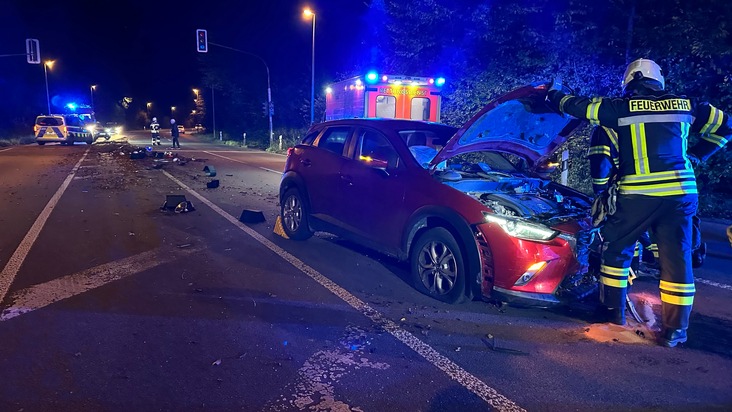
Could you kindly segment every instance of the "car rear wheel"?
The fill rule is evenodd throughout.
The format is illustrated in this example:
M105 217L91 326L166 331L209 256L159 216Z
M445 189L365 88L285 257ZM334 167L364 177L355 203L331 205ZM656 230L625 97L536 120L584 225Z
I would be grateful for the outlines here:
M291 188L284 193L283 200L281 207L281 218L284 231L290 239L297 240L305 240L311 237L314 233L309 229L308 213L301 194L297 188Z
M446 303L459 303L465 299L465 267L461 251L458 244L453 236L447 229L439 227L429 230L419 237L412 248L410 262L411 274L415 288L421 292Z

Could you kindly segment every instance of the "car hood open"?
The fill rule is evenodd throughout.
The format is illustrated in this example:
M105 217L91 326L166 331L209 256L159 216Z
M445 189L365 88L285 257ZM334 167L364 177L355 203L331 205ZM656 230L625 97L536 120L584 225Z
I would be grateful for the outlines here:
M514 90L492 101L462 126L430 163L431 168L449 158L462 154L480 151L495 151L511 153L524 158L529 162L529 167L535 167L550 157L558 147L564 143L580 124L581 120L561 115L549 108L545 99L548 87L548 83L535 83Z

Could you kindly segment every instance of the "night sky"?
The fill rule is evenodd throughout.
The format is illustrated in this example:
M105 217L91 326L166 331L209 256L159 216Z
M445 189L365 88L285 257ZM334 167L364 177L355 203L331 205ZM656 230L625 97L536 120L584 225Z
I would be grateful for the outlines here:
M153 1L0 0L3 22L1 29L0 54L25 53L25 38L39 38L42 59L57 60L48 77L50 92L59 99L74 99L88 104L91 84L99 85L93 95L97 108L128 95L138 102L152 101L158 108L191 104L193 96L192 88L201 86L200 54L196 52L195 33L196 28L208 29L209 41L241 49L262 56L271 68L273 92L285 82L306 79L309 87L312 22L302 17L302 9L308 5L317 12L316 29L316 90L345 70L352 69L362 48L367 2L355 0L320 0L307 2L279 0L251 1ZM0 87L22 81L34 98L32 103L45 111L45 87L42 65L28 65L23 57L0 58ZM208 53L232 53L211 46ZM253 59L252 65L262 64Z

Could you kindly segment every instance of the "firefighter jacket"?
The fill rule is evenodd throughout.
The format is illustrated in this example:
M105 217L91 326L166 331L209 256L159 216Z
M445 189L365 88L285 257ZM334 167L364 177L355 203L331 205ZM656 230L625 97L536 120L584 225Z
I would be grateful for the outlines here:
M590 165L590 171L594 193L598 194L608 189L610 181L617 172L620 160L619 153L617 133L612 129L602 126L596 126L592 133L590 139L588 154Z
M158 122L152 122L150 125L150 127L151 133L155 134L159 133L160 129L160 126Z
M589 98L564 94L557 90L551 90L547 96L551 104L562 113L589 120L591 124L605 127L604 131L615 131L608 140L617 139L617 160L618 190L619 194L633 194L651 196L668 196L697 194L696 181L692 165L687 156L688 138L690 133L698 133L701 137L700 142L688 151L703 161L727 143L732 137L732 122L727 114L707 103L694 107L689 99L661 91L624 98ZM605 176L599 174L595 176L600 184Z

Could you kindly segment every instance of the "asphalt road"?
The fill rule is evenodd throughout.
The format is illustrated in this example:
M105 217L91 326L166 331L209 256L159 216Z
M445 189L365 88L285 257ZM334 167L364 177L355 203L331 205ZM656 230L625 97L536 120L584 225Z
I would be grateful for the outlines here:
M182 162L129 159L131 147L150 145L147 133L141 131L89 146L29 145L0 151L0 229L0 410L120 410L255 410L416 411L529 410L533 411L722 410L732 409L732 278L732 250L718 231L722 223L704 222L705 237L714 252L697 272L697 292L688 345L672 349L658 347L641 326L620 331L590 324L581 309L545 310L502 307L478 301L450 307L420 294L409 285L405 264L324 233L304 242L287 241L272 232L278 207L277 190L285 156L200 142L191 134L181 135ZM660 311L656 279L643 277L636 280L632 296L648 310ZM178 214L159 210L167 195L184 194L196 211ZM237 220L244 209L261 210L266 222L245 225ZM221 186L207 189L203 166L214 166ZM171 150L167 139L159 150Z

